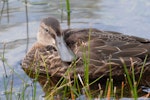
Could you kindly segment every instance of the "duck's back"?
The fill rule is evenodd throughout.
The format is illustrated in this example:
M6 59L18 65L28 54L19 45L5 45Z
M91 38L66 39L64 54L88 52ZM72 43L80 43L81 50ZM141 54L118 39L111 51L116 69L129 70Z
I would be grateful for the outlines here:
M80 29L82 30L74 29L69 29L64 31L65 37L66 42L71 49L73 50L77 57L81 59L81 61L78 61L77 68L77 72L80 72L81 76L84 75L82 71L84 70L84 66L85 62L88 63L88 64L90 71L89 73L91 78L99 77L101 75L109 76L110 68L111 66L112 76L116 76L123 75L124 73L124 69L123 64L124 66L124 63L129 70L129 74L131 71L131 66L134 66L135 72L135 74L139 74L144 63L144 61L147 57L146 64L146 66L144 71L150 71L149 64L150 64L149 60L150 60L149 56L150 54L150 40L133 36L124 35L120 33L116 32L105 31L101 31L96 29ZM82 70L81 68L82 65Z

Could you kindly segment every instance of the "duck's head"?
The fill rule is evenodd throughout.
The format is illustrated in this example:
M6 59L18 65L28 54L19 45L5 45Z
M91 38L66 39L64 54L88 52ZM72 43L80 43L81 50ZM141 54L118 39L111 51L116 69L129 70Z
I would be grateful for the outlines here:
M65 40L64 41L64 36L61 30L59 21L56 19L52 17L49 17L45 18L41 21L39 31L37 37L38 42L41 43L41 44L46 46L51 45L55 47L57 48L55 49L57 49L62 61L66 62L70 62L74 60L75 56L71 49L67 46Z

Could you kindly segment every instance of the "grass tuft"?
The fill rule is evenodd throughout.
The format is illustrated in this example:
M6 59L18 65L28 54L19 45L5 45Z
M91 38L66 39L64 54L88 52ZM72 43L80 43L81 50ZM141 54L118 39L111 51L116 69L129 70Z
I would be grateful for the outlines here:
M130 75L126 65L123 59L121 57L120 60L122 61L125 72L126 76L127 76L127 80L131 90L131 93L135 100L136 99L138 98L137 89L137 85L135 80L134 67L132 59L131 60L131 68L132 72L130 73L132 73L132 77L130 77Z

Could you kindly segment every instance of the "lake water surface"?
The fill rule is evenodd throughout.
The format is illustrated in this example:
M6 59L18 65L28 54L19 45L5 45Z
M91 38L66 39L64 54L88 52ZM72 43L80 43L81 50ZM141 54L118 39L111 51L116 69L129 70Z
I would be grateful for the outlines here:
M8 0L8 4L7 2L4 3L5 0L0 0L0 9L1 13L0 20L0 54L1 58L0 63L0 100L6 100L4 93L6 87L9 92L12 83L11 79L13 75L13 91L14 95L13 98L20 93L23 87L23 80L30 84L32 80L29 78L21 68L20 63L24 56L25 56L26 52L36 40L36 35L38 30L39 24L41 19L48 16L53 16L57 18L61 23L62 28L68 28L67 23L67 16L65 4L65 0L61 5L60 0L28 0L27 4L28 8L29 41L27 41L27 26L26 19L25 4L24 0ZM117 0L119 1L113 0L70 0L71 6L71 24L70 28L87 28L92 27L103 30L107 30L120 32L125 34L137 36L150 39L150 0ZM37 98L41 99L44 94L39 84L37 84ZM5 80L5 75L4 64L6 69L6 73L9 77ZM2 61L3 51L5 59L5 65ZM4 86L6 80L8 87ZM9 10L6 10L8 6ZM4 48L4 43L5 45L5 51ZM30 88L29 91L29 96L30 94ZM63 13L62 11L63 8Z

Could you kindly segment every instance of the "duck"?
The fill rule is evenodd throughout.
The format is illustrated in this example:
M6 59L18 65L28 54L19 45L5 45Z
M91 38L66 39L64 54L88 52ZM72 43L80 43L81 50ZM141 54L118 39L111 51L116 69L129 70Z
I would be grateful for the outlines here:
M133 73L132 72L132 68L134 67L134 74L138 77L142 70L142 74L146 76L146 81L150 83L148 76L150 72L150 40L143 38L135 36L126 35L122 33L111 31L105 31L93 28L77 29L61 29L60 23L56 18L52 17L49 17L42 19L40 25L39 30L37 34L37 41L33 44L31 48L27 53L22 61L22 67L24 70L28 70L42 74L59 77L66 77L68 74L70 78L74 78L74 73L78 74L82 79L85 75L85 71L88 67L88 74L90 79L95 79L101 76L108 77L110 76L122 79L125 75L125 66L127 69L129 74ZM144 65L144 69L141 68L143 68Z

